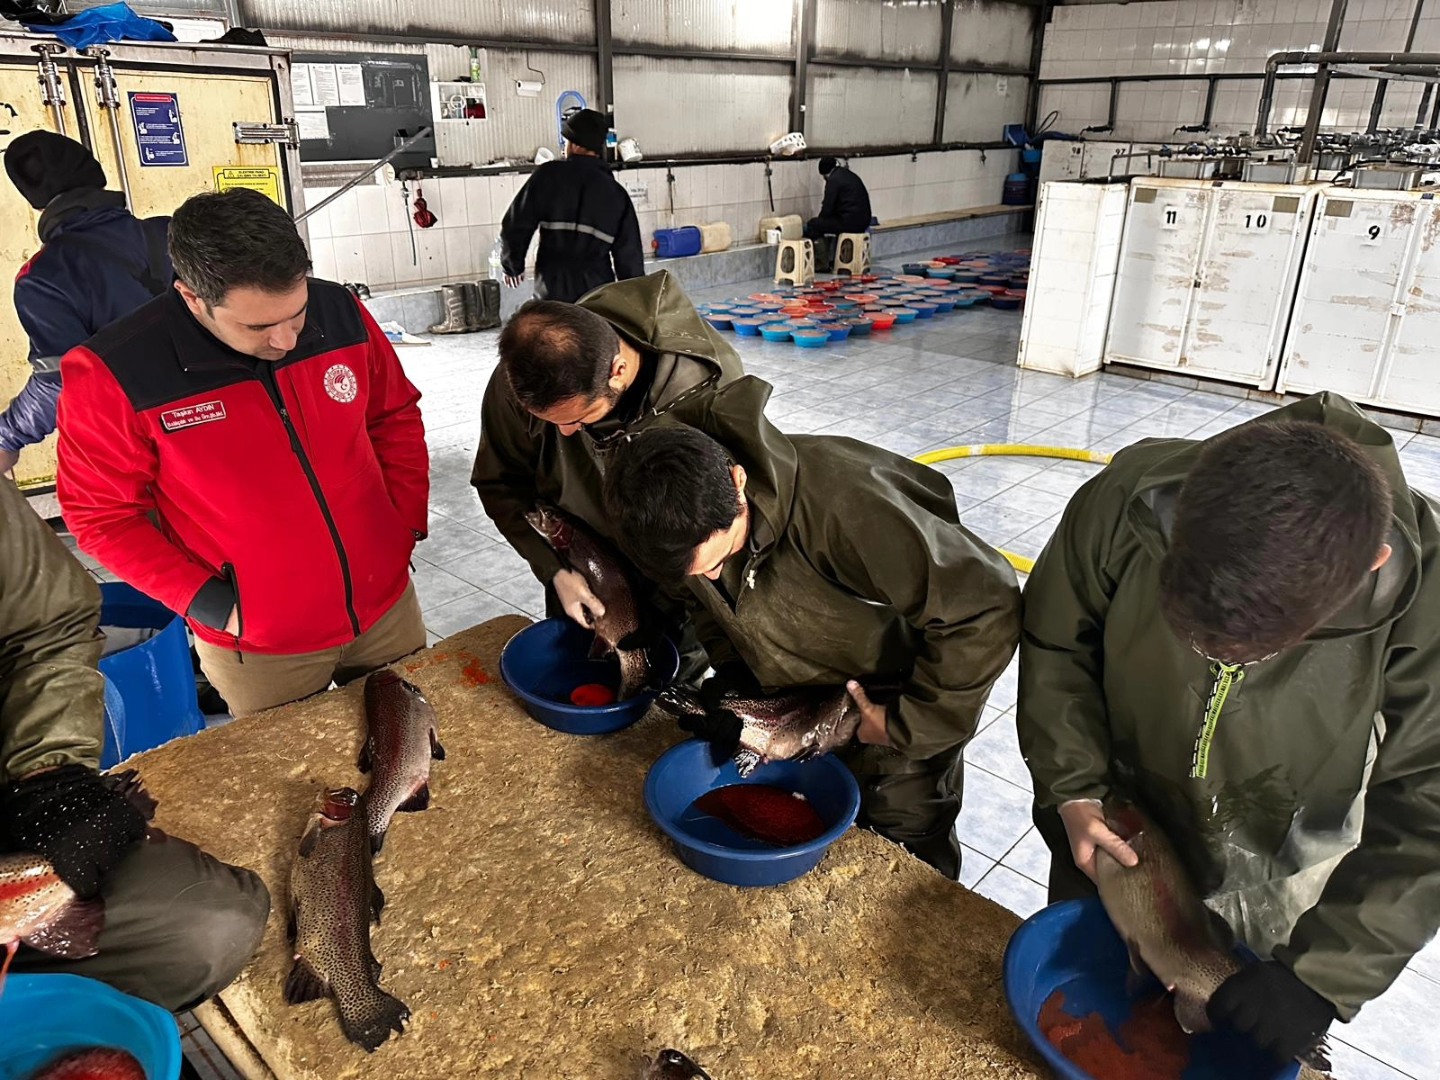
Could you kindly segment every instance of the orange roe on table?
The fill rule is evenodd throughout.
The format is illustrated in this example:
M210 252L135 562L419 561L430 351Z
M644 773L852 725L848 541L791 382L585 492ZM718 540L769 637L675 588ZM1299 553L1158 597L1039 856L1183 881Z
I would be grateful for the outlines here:
M1131 1016L1120 1028L1118 1041L1101 1015L1093 1012L1081 1019L1064 1012L1064 992L1058 989L1046 999L1038 1019L1042 1033L1068 1060L1098 1080L1180 1080L1189 1063L1190 1051L1189 1038L1175 1020L1170 998L1165 996L1136 1005Z
M614 689L603 684L595 683L587 683L576 687L570 694L571 703L579 707L601 707L615 703L617 695Z

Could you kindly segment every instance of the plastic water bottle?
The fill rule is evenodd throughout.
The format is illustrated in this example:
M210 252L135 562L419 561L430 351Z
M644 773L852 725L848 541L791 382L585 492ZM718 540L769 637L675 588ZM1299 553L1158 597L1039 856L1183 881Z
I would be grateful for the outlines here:
M491 278L497 281L503 280L502 256L502 243L498 237L492 247L489 257L489 266Z

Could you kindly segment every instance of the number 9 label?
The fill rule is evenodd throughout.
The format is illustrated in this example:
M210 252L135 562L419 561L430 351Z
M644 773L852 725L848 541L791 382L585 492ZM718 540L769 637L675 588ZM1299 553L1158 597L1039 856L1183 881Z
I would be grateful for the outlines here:
M1362 238L1362 244L1365 246L1377 246L1383 241L1384 237L1382 227L1378 224L1372 224L1363 227Z

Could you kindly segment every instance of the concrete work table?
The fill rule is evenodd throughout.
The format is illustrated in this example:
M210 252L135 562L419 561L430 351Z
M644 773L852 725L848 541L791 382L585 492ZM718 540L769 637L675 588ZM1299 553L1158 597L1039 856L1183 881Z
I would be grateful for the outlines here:
M448 760L433 763L431 809L397 816L374 871L388 902L372 940L385 987L413 1010L408 1030L369 1056L343 1038L331 1000L288 1006L280 993L292 959L285 932L289 872L299 837L321 787L364 784L355 762L365 723L358 684L175 742L132 761L160 804L156 825L263 875L275 902L261 951L243 975L199 1016L247 1076L313 1080L376 1076L422 1080L476 1076L637 1080L641 1055L669 1046L688 1052L718 1080L952 1080L1041 1076L1003 1002L1000 957L1018 920L869 832L853 830L833 847L816 871L786 886L748 891L714 883L686 869L646 813L640 793L647 768L681 733L655 712L624 733L590 739L557 734L530 720L497 677L499 649L526 621L506 616L461 633L396 665L434 704Z

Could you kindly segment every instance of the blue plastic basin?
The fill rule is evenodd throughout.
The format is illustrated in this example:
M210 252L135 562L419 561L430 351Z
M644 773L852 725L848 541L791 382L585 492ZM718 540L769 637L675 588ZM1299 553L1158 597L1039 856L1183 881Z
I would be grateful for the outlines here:
M1066 1012L1082 1017L1098 1011L1114 1032L1129 1017L1133 1001L1153 998L1160 988L1157 982L1137 989L1133 997L1127 986L1128 952L1097 898L1063 902L1045 908L1025 921L1010 940L1003 962L1004 991L1014 1018L1036 1049L1062 1080L1098 1080L1068 1061L1045 1037L1037 1022L1044 1001L1056 990L1064 990ZM1299 1075L1299 1064L1278 1065L1241 1035L1220 1032L1193 1036L1191 1061L1183 1080L1292 1080Z
M147 1080L177 1080L182 1058L177 1024L169 1012L97 981L72 975L47 974L43 975L10 975L0 999L0 1080L23 1080L66 1052L91 1047L109 1047L129 1051L144 1068Z
M618 687L620 670L615 656L594 660L587 658L594 635L567 618L550 618L523 629L508 641L501 653L500 666L503 680L522 702L530 716L546 726L568 734L593 735L615 732L633 724L646 712L656 693L652 688L628 700L598 707L576 706L570 702L570 694L582 684L597 683ZM679 657L675 646L667 640L651 655L661 685L668 684L678 671Z
M760 326L760 332L765 341L776 342L787 342L791 339L792 327L788 322L767 324Z
M184 621L158 602L125 583L102 583L101 626L160 631L147 641L102 658L98 666L105 679L105 743L102 753L102 768L109 768L130 756L204 729L204 720L198 705L196 683Z
M658 826L674 841L680 860L698 873L725 884L750 887L776 885L792 880L815 868L828 848L854 824L860 805L860 787L849 770L835 755L826 755L803 763L777 762L759 767L743 781L732 760L716 766L708 743L692 739L671 748L656 761L647 774L644 789L645 805ZM740 783L762 783L803 794L828 827L825 833L807 844L786 848L777 848L743 836L718 819L690 809L694 800L713 789Z

